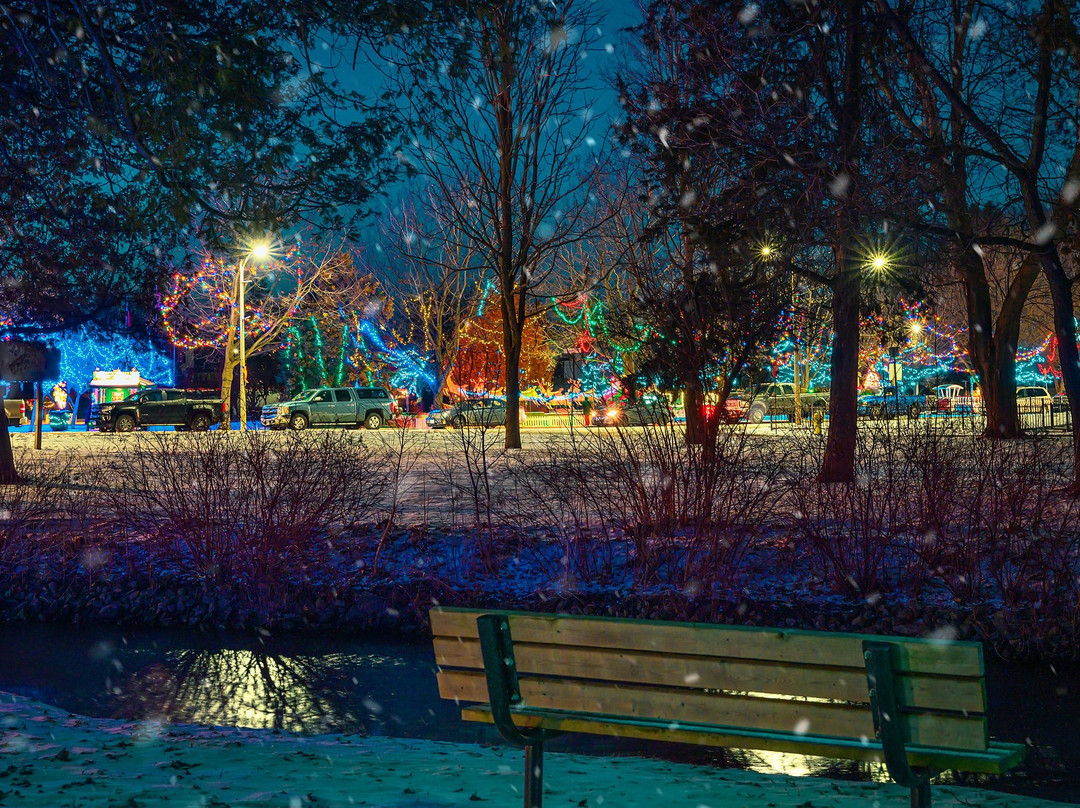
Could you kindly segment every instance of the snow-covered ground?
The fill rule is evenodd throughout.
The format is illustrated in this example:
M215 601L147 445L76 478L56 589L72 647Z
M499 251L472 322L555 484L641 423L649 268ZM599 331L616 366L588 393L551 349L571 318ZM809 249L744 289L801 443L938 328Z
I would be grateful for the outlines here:
M396 738L330 735L304 737L262 730L128 722L86 718L15 696L0 693L0 804L7 808L26 806L141 808L157 806L229 806L289 808L362 805L383 808L455 808L484 803L496 806L521 805L522 755L519 750ZM827 808L898 808L907 804L908 792L891 784L855 782L716 769L635 758L611 758L549 753L546 762L545 805L623 808ZM935 807L1050 808L1063 803L969 788L942 786L934 788Z

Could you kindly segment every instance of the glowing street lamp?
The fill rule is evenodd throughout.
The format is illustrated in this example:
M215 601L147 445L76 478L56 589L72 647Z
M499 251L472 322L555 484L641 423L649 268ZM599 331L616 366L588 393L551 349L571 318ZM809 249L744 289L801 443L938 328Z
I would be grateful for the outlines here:
M238 292L239 302L239 352L240 374L239 397L240 431L247 431L247 400L246 343L245 320L246 315L245 300L245 289L246 285L245 270L248 261L264 262L272 256L272 245L267 241L258 241L250 244L240 261L239 268L239 288Z
M877 252L870 255L867 265L873 271L879 273L887 272L891 267L891 258L887 253Z

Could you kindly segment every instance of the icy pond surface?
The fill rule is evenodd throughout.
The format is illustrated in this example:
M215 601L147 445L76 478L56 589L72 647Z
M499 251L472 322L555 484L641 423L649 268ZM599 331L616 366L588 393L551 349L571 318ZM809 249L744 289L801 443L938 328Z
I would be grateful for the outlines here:
M149 631L15 624L0 626L0 691L15 692L77 713L97 717L229 725L310 733L335 731L465 742L502 743L493 728L462 722L454 705L438 698L430 641L333 635L264 637L158 630ZM969 779L986 787L1080 804L1080 666L991 663L988 667L991 735L999 739L1034 744L1031 763L1007 777ZM769 772L863 779L883 777L877 768L791 755L735 752L572 735L552 743L552 749L589 753L651 756L686 763L711 763Z

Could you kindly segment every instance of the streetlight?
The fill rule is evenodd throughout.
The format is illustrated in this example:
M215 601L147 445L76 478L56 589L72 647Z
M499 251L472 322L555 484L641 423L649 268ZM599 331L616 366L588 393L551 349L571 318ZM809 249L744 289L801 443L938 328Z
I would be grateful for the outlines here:
M261 262L271 258L271 246L267 241L253 242L241 258L239 269L239 351L240 373L239 399L240 431L246 431L247 427L246 373L245 290L246 283L245 276L246 263L250 260Z
M869 269L880 274L887 274L892 268L892 257L887 252L875 251L869 255L865 265Z
M792 345L793 393L794 397L792 419L797 425L802 423L801 387L802 383L802 364L800 346L796 326L796 314L798 299L796 287L796 276L793 270L790 274L790 286L791 290L790 303L791 307L790 322L790 337ZM777 256L778 251L771 243L765 242L758 245L758 253L760 258L765 261L769 261Z

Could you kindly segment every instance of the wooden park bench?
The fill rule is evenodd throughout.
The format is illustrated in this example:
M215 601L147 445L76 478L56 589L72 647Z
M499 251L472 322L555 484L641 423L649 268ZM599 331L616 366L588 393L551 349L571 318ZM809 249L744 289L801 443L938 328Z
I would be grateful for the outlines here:
M883 761L896 783L911 789L912 808L930 807L930 778L945 770L999 774L1015 766L1024 758L1024 746L989 741L982 644L853 634L436 607L430 613L441 697L465 703L462 719L493 723L507 740L526 749L525 807L541 808L544 741L561 733L576 732L742 749L795 753L861 761Z

